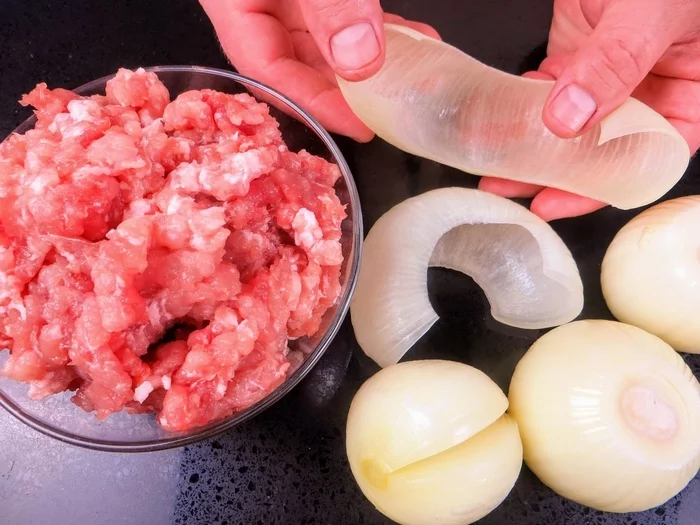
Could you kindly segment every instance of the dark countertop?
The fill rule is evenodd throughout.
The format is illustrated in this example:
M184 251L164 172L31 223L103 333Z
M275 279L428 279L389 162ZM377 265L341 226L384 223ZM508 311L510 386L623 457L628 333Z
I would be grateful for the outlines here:
M345 416L355 390L377 369L360 353L347 322L323 360L297 389L268 411L225 435L184 449L149 454L123 455L93 452L58 443L25 427L2 411L0 417L0 525L85 525L140 524L157 525L390 524L364 499L351 476L344 451ZM208 22L195 0L123 0L116 2L90 2L46 0L3 0L0 18L0 136L5 136L27 115L15 102L38 82L71 88L124 67L177 63L227 67ZM384 9L433 24L446 40L489 64L514 73L522 72L528 59L533 67L541 56L547 34L552 0L431 0L385 0ZM426 357L459 359L484 370L505 389L516 362L541 332L509 329L491 320L483 294L469 278L431 269L431 296L442 319L411 352L411 358ZM481 522L485 525L645 525L649 524L694 525L700 524L700 477L667 505L643 514L611 516L558 498L525 469L507 501ZM368 227L391 206L412 195L446 185L474 186L477 179L431 162L411 157L378 140L363 146L340 139L341 146L356 177ZM604 251L617 230L636 213L607 209L587 217L554 223L579 264L585 287L584 318L610 318L600 291L599 270ZM686 177L667 197L700 193L700 164L695 161ZM700 358L687 359L698 375Z

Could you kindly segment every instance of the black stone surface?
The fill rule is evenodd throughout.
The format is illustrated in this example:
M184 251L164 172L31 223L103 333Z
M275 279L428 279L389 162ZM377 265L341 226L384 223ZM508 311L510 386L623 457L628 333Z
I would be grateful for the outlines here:
M349 471L344 450L344 421L353 393L377 368L360 353L347 323L322 361L299 387L270 410L236 430L184 450L172 523L185 525L360 524L390 524L363 498ZM40 82L71 88L120 68L174 63L228 67L208 22L195 0L139 0L99 1L3 0L0 9L0 133L3 137L28 115L16 103L21 94ZM490 65L515 73L537 66L543 52L551 13L551 0L396 0L383 2L386 10L433 24L445 39ZM483 294L469 278L436 269L430 275L431 298L442 319L410 353L410 358L446 358L464 361L485 371L505 389L517 360L542 332L512 330L491 320ZM593 511L557 497L525 469L506 502L481 522L485 525L652 525L696 525L700 523L700 479L696 478L684 492L659 509L636 515L614 515ZM378 140L364 146L338 139L354 173L361 195L367 228L391 206L412 195L446 185L474 186L476 179L451 169L403 153ZM587 296L582 318L610 318L600 291L599 272L604 250L618 229L636 213L607 209L580 219L559 221L553 226L569 246L581 270ZM700 193L700 163L694 162L684 180L666 197ZM21 497L16 506L39 504ZM687 359L699 374L700 359ZM94 523L103 522L96 513ZM26 522L6 525L34 525Z

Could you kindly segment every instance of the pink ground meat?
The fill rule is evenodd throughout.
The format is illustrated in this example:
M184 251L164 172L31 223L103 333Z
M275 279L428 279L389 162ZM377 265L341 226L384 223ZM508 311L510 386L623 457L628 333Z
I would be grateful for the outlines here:
M337 166L303 151L289 152L268 107L245 94L230 95L207 90L185 92L171 102L169 92L153 72L120 70L101 96L84 97L40 84L21 101L36 108L37 125L24 135L13 135L0 145L0 344L11 351L1 375L30 384L29 396L38 399L70 389L75 403L101 419L124 409L135 413L156 412L160 424L169 431L184 431L227 416L253 405L282 383L299 356L290 354L289 339L315 334L326 312L340 295L341 222L347 215L333 188L341 173Z

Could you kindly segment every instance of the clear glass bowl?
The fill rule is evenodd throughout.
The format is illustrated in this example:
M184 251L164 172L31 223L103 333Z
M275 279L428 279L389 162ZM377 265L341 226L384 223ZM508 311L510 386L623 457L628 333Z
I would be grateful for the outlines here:
M98 450L124 452L152 451L182 446L210 437L230 429L260 413L282 398L303 379L321 357L338 331L348 311L358 273L363 234L362 219L357 190L348 166L336 144L327 132L310 116L294 103L276 91L255 81L228 71L192 66L160 66L146 69L156 73L170 91L172 98L185 91L195 89L211 89L232 94L246 92L270 104L272 114L278 120L285 141L292 151L303 149L337 164L343 174L335 189L341 201L346 206L348 217L342 225L342 245L344 260L341 272L341 295L336 305L327 312L320 329L314 337L294 341L295 347L304 351L306 359L279 387L258 403L230 417L184 433L165 432L157 423L153 415L129 415L122 411L101 422L91 413L85 412L70 401L71 392L64 392L39 401L30 400L27 396L27 385L0 377L0 404L14 416L36 430L68 443ZM81 95L104 94L106 83L111 77L104 77L74 90ZM14 133L23 133L32 128L36 122L33 116L17 128ZM0 366L8 356L7 351L0 353Z

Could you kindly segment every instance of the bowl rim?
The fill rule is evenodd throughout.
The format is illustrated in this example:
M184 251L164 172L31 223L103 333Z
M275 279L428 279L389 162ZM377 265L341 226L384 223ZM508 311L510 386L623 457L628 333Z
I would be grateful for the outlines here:
M0 405L15 418L38 432L68 444L97 451L126 453L153 452L182 447L217 436L253 418L279 401L298 385L317 363L324 354L337 334L348 313L358 280L363 240L363 220L359 194L351 171L341 151L329 133L320 123L297 104L273 88L236 72L203 66L185 65L161 65L139 68L148 72L183 73L199 73L227 78L248 88L257 89L290 107L317 136L329 150L340 170L349 193L349 203L353 211L353 231L351 249L351 259L347 261L347 286L338 300L336 311L320 341L297 369L279 386L255 404L224 419L194 430L190 435L176 435L162 439L125 442L104 439L80 437L67 431L49 425L25 411L0 390ZM109 80L115 77L115 73L91 81L71 90L78 94L103 86ZM25 132L33 126L37 118L33 115L24 121L7 136Z

